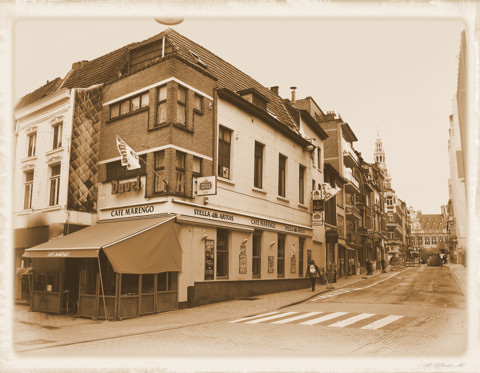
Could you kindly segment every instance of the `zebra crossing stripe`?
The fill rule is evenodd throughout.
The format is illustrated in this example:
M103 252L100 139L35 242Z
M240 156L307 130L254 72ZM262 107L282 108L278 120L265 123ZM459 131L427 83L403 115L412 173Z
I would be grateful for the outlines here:
M273 319L280 318L286 316L290 316L288 315L299 313L297 312L285 312L287 313L278 314L257 319L245 322L248 323L252 323L250 324L259 323L264 321L268 321Z
M323 313L321 312L311 312L304 314L295 316L290 318L285 319L272 322L274 323L272 324L284 324L290 322L317 315Z
M317 318L312 319L301 323L299 324L306 325L312 325L320 323L337 317L347 314L347 312L337 312Z
M231 323L233 323L242 322L247 320L254 319L258 317L262 317L278 313L278 311L273 311L268 313L257 315L244 318L228 322Z
M363 313L358 315L335 323L328 326L337 327L344 327L355 323L359 321L370 317L376 315L374 314L367 313Z
M391 315L364 326L359 329L362 329L375 330L387 325L399 319L403 318L403 316L393 315Z

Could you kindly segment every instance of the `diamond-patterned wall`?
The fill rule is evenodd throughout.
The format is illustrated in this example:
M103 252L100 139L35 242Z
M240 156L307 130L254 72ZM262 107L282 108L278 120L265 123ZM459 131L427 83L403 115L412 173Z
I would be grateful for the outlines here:
M101 87L96 87L86 90L76 90L75 97L72 134L70 163L69 170L68 203L68 208L74 210L85 212L96 212L97 194L98 157L100 134L100 127L102 103L102 91Z

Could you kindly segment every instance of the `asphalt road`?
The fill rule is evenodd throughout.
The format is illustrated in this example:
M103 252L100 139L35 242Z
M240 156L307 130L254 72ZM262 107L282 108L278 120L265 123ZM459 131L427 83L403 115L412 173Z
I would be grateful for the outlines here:
M143 356L173 358L189 356L194 357L273 357L371 356L378 357L407 356L438 356L443 358L461 354L467 346L466 301L447 267L430 267L422 266L367 279L348 287L324 293L298 304L260 314L254 314L254 301L252 301L252 312L249 317L216 320L188 326L141 334L49 348L28 353L37 356ZM203 310L208 313L208 306Z

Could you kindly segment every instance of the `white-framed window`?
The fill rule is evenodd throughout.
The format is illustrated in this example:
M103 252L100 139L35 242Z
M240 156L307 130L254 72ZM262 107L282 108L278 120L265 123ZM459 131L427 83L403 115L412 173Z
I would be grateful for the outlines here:
M218 176L223 178L230 179L231 177L230 165L231 157L231 140L233 131L225 127L221 126L219 127L218 152Z
M60 177L60 164L56 164L58 165L52 165L50 168L50 191L49 206L55 206L59 204L59 199Z
M31 132L33 133L28 134L28 145L27 156L30 157L34 156L36 153L36 145L37 133L35 132Z
M286 173L287 157L281 154L279 154L279 160L278 181L278 195L282 197L286 197Z
M299 165L299 202L300 204L304 204L305 202L305 170L306 170L305 166L301 165Z
M32 207L33 186L34 178L34 171L32 170L24 173L25 177L24 190L24 210L30 210Z
M53 125L53 140L52 149L56 149L61 147L62 145L63 124L63 123L64 122L60 122Z
M254 157L254 187L259 188L261 189L263 185L263 165L264 149L264 145L258 142L255 142Z

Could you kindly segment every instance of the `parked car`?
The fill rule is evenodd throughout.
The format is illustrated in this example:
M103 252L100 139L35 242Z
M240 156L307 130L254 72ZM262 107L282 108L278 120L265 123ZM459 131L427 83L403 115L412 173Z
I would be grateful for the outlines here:
M443 261L439 254L435 254L430 257L428 262L428 266L443 266Z

